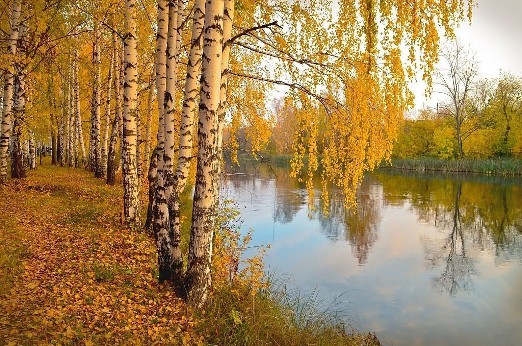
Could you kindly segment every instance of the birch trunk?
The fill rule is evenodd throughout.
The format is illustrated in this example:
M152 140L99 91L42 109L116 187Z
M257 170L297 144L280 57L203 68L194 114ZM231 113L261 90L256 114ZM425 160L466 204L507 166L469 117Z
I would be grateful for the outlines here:
M73 86L76 82L75 77L75 70L74 66L75 62L74 58L71 62L71 70L69 75L67 93L67 122L68 120L67 129L68 138L67 151L67 159L69 167L74 167L75 163L76 153L75 148L76 128L76 112L74 108L75 107Z
M193 143L194 120L196 109L196 99L198 95L198 80L201 70L202 40L205 12L205 0L196 0L193 11L193 21L191 41L184 91L182 112L179 136L179 147L178 160L175 175L175 185L173 191L174 194L171 199L172 207L172 213L171 228L173 226L174 242L179 244L179 240L181 232L180 213L180 196L184 189L187 181L192 157Z
M157 240L158 254L159 278L159 282L170 281L175 277L174 268L176 268L177 275L181 273L181 268L177 268L181 259L181 254L178 248L176 253L173 247L170 223L170 214L168 202L172 192L173 171L174 139L175 120L174 111L174 99L177 67L176 56L178 12L177 0L168 0L168 23L166 73L166 87L164 96L163 133L164 142L163 157L159 162L162 168L158 171L157 186L156 184L157 194L156 203L157 211L155 219L155 232Z
M15 79L15 86L13 108L13 116L14 120L13 133L13 147L11 171L11 178L26 178L26 163L22 141L25 112L25 76L22 70L18 70Z
M100 34L98 22L95 22L94 27L94 35L95 35L93 47L93 56L92 61L95 73L93 84L92 111L91 126L92 126L90 146L91 145L92 160L90 164L91 168L95 173L95 177L102 178L101 157L101 125L101 114L101 99L100 95L101 77L101 66L99 46L100 44Z
M29 168L32 170L36 169L36 162L37 158L36 153L36 146L35 142L34 133L30 130L29 130L28 151L28 158Z
M62 100L61 107L62 105L62 118L60 126L59 137L59 147L60 145L59 154L59 158L60 166L65 166L67 162L66 158L67 148L67 109L66 105L67 103L66 98L66 94L63 89L65 87L62 83L62 88L61 92ZM66 84L66 81L61 82Z
M141 134L142 128L141 119L140 115L138 110L138 112L136 112L136 144L137 142L136 149L136 156L137 164L136 162L139 181L141 182L142 176L142 161L141 148L142 138ZM139 110L139 97L138 99L138 103L137 107Z
M187 281L190 303L199 307L206 301L211 285L211 274L212 244L215 215L215 198L214 181L216 173L214 169L217 152L216 143L216 128L220 99L221 75L221 63L223 39L223 22L224 0L207 0L203 39L204 46L203 50L200 99L198 122L198 158L193 206L192 223L190 238L187 277Z
M121 82L120 84L121 76L121 62L117 41L116 33L113 31L112 39L113 49L113 53L115 57L114 71L114 75L115 105L114 118L111 125L111 132L108 152L107 165L107 178L106 183L110 185L115 185L117 165L116 161L117 145L119 134L119 125L122 117L121 112Z
M83 137L83 133L81 113L80 88L79 90L79 69L78 62L79 60L78 53L76 50L75 67L75 73L74 92L75 114L74 116L76 124L76 136L78 143L79 148L79 152L78 156L82 155L80 160L79 158L77 164L85 168L86 162L86 156L85 145Z
M223 156L223 151L222 147L223 141L223 132L226 108L227 108L227 99L228 79L230 72L229 66L230 56L230 51L231 47L228 41L231 39L235 8L234 7L235 0L225 0L224 8L223 27L223 38L224 44L222 56L221 73L220 106L219 106L217 132L217 142L218 160L216 169L217 173L216 184L217 182L216 191L219 192L219 184L221 177L221 172Z
M81 166L78 159L79 155L78 148L78 139L79 129L77 116L78 110L75 108L79 106L75 103L75 89L77 86L77 78L76 76L77 72L75 66L73 61L72 74L72 78L70 90L71 93L69 97L70 106L69 107L70 111L71 131L71 166L77 167Z
M144 160L145 158L144 167L150 167L151 143L151 131L153 111L153 89L152 82L154 77L155 67L150 77L148 94L147 99L147 119L145 131L146 131L145 137Z
M0 146L0 183L7 181L8 156L8 152L12 127L12 115L14 80L14 62L5 73L4 80L3 106L1 127ZM14 57L17 52L17 43L19 35L19 25L21 10L21 0L14 0L11 15L11 31L9 39L8 52Z
M110 66L109 67L107 82L107 92L105 114L105 124L102 143L101 152L101 165L100 170L101 178L105 178L107 173L108 151L109 129L111 126L111 106L112 86L113 72L115 61L115 53L114 48L111 52Z
M164 133L164 124L163 120L164 110L164 95L166 88L166 63L167 45L168 23L168 5L167 0L158 0L158 8L157 19L158 25L156 43L156 57L155 66L158 109L158 121L157 146L153 154L157 156L152 159L148 174L149 186L149 204L146 225L152 224L153 233L156 235L159 225L154 224L159 212L156 206L156 197L161 198L156 191L158 175L163 167ZM153 166L152 162L156 163Z
M132 229L137 229L139 226L139 181L137 172L136 149L136 141L137 87L138 78L137 71L136 23L135 0L125 0L125 7L124 63L125 70L123 128L123 174L124 196L124 215L127 226Z
M58 160L58 151L59 153L58 146L58 136L55 130L54 129L51 133L51 147L52 145L51 151L52 149L51 158L51 164L53 165L57 165L59 161Z
M51 130L50 128L51 143L50 141L51 147L51 165L58 165L58 151L57 146L58 140L57 135L58 137L58 123L56 111L57 111L56 103L56 99L54 95L54 85L55 83L54 78L54 74L53 76L54 71L50 70L51 74L49 77L49 85L48 92L49 98L50 118ZM43 146L45 150L45 145L43 145Z

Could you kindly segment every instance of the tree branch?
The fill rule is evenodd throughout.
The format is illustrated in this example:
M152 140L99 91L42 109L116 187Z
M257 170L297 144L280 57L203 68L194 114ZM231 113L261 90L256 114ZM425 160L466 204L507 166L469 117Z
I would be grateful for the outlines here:
M280 28L282 28L281 27L276 20L272 22L268 23L254 27L245 30L229 39L224 45L225 46L231 45L232 43L241 37L247 35L252 32L258 30L264 29L269 27L272 26L276 26Z

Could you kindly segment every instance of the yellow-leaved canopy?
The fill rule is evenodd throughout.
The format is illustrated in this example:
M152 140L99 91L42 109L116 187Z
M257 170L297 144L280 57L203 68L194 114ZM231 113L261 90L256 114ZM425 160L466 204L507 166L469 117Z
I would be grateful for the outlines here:
M257 80L271 81L289 86L288 94L292 99L298 125L294 133L292 175L305 180L312 202L314 189L313 178L316 171L321 170L324 203L328 201L328 192L333 185L343 191L347 208L355 204L355 193L365 171L374 169L383 159L388 160L405 111L413 105L413 96L408 86L417 74L431 87L433 70L438 58L440 35L454 36L454 30L459 23L471 17L474 0L315 0L299 1L290 0L282 2L263 2L253 14L259 23L277 20L279 27L252 33L238 40L241 51L236 54L237 61L241 60L241 54L263 53L266 61L256 68ZM244 71L254 71L249 67L235 65L232 69L236 76L246 77ZM243 7L254 6L250 2L242 1Z

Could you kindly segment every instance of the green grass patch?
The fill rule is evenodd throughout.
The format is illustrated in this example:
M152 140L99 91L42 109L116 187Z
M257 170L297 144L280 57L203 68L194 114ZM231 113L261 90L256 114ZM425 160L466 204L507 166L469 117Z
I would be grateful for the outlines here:
M522 176L522 160L513 158L478 159L471 159L449 160L430 158L417 158L415 159L393 159L391 165L384 165L380 168L389 169L393 169L419 171L438 171L445 172L468 173L474 173L490 175L515 176Z

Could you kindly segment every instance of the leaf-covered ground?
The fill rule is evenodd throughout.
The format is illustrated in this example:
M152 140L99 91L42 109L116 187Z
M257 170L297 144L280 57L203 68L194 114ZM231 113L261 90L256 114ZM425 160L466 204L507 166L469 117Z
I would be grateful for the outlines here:
M120 187L110 187L81 169L69 169L44 165L29 173L29 179L12 180L0 187L0 345L69 344L87 345L110 344L196 344L202 341L194 334L194 323L184 304L169 287L157 284L155 272L156 262L154 242L149 236L124 229L120 222L122 206Z

